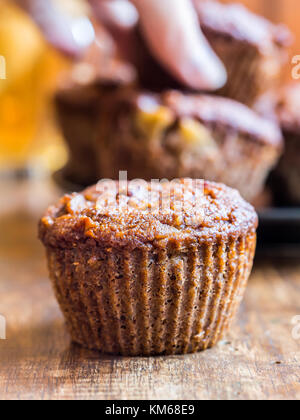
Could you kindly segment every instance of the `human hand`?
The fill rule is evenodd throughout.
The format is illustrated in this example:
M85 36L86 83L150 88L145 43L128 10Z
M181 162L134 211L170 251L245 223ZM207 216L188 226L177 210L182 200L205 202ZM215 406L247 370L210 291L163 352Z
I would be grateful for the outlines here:
M226 72L223 65L210 47L201 31L197 16L191 0L131 0L136 9L126 0L88 0L95 15L107 26L112 29L116 27L125 29L135 25L139 14L140 23L144 37L153 55L177 80L194 89L214 90L223 86L226 81ZM46 38L56 47L68 54L76 55L93 40L93 33L90 22L86 19L73 20L58 10L52 0L15 0L28 11L41 28Z

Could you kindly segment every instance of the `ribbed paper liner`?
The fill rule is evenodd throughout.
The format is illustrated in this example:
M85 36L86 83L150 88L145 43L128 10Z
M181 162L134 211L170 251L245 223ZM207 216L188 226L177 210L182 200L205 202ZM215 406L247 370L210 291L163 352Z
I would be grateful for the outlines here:
M233 163L228 159L222 171L216 172L217 176L208 172L204 174L204 179L211 179L237 189L246 200L250 202L261 193L264 187L271 168L275 166L278 161L280 154L279 150L272 146L248 142L248 139L242 138L237 138L235 145L232 142L232 150L240 150L239 159ZM227 157L224 153L224 159Z
M211 347L221 339L230 326L244 293L246 285L252 266L256 241L256 235L252 234L245 238L212 244L190 246L185 252L175 249L122 251L95 248L66 250L48 249L49 266L55 292L72 337L73 341L91 349L95 349L108 354L135 356L139 355L180 354L195 352Z
M247 48L243 45L237 49L237 45L235 48L237 53L228 56L217 49L220 57L226 66L228 77L228 81L224 88L221 89L219 93L223 96L231 98L243 103L251 107L255 102L259 96L277 86L280 80L281 72L271 74L267 74L264 70L269 60L274 60L274 66L275 64L276 57L261 56L256 49L251 48ZM277 59L280 60L279 56Z

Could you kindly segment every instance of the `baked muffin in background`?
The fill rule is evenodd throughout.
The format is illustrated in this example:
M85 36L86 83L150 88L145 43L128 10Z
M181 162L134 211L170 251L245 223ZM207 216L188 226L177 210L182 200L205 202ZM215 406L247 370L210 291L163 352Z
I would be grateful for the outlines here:
M118 51L111 36L101 27L97 27L97 41L89 48L84 56L73 66L72 70L62 75L55 99L58 120L68 147L70 156L69 161L63 171L65 179L80 185L90 185L98 181L97 163L94 153L94 143L98 127L97 122L99 114L105 106L102 100L116 91L120 92L124 89L132 87L136 80L136 70L129 64L124 62L119 56Z
M283 69L288 60L288 48L292 43L293 37L287 27L281 24L274 24L265 18L253 13L243 5L237 4L225 4L212 0L193 0L198 15L201 28L210 44L226 67L228 76L228 83L217 93L221 96L232 98L251 107L259 96L273 88L277 87L281 80ZM132 40L135 52L134 56L134 64L138 73L141 88L157 92L168 89L186 91L186 87L181 84L161 65L155 59L141 37L137 28L136 33Z
M57 298L74 342L103 353L129 355L183 354L203 350L213 346L228 330L245 292L245 288L252 266L256 242L257 217L253 208L242 199L238 192L222 185L203 181L184 179L176 183L114 182L103 182L79 194L66 195L57 205L50 208L40 222L39 235L47 250L50 275Z
M98 40L64 80L57 94L56 99L59 120L70 151L70 162L64 170L64 176L74 183L85 186L95 183L100 178L117 178L119 170L128 170L130 178L144 178L148 180L153 178L196 177L221 182L238 189L246 199L251 200L261 193L266 177L279 158L281 147L280 133L269 123L264 122L240 104L203 95L198 99L183 93L185 88L177 82L154 60L138 32L138 28L134 26L131 32L131 57L134 65L124 62L111 36L102 29L97 36ZM228 49L220 48L220 52L232 50L232 56L220 58L231 63L233 56L235 64L244 61L240 52L255 51L255 66L246 59L242 70L237 66L230 70L229 88L232 80L238 80L237 92L252 101L268 84L269 79L261 70L277 60L275 69L283 64L278 57L284 55L283 40L287 40L286 29L273 25L261 18L251 15L250 24L240 25L239 15L245 20L250 14L247 10L238 6L226 6L213 2L203 2L203 6L198 6L199 15L205 32L212 45L216 42L216 49L225 43ZM156 103L154 112L138 108L142 102ZM253 21L260 27L256 36L252 27ZM179 93L168 94L168 87L175 87ZM222 9L222 21L217 15ZM145 96L156 98L144 101ZM186 116L183 106L187 106L188 111ZM259 85L260 89L255 86L261 77ZM167 98L176 98L169 103Z
M256 110L265 116L278 122L282 130L285 142L285 148L284 153L280 161L278 166L272 174L270 181L277 203L283 205L300 205L300 83L293 83L276 91L271 92L260 99L256 105Z
M292 35L285 25L276 25L264 18L251 12L241 4L225 4L212 0L194 0L202 29L211 45L226 67L228 74L228 83L219 93L223 96L228 97L251 106L261 94L277 86L281 79L283 66L287 63L288 57L287 49L292 44Z
M211 181L221 182L231 187L238 189L245 199L251 200L261 193L267 176L278 161L282 151L282 136L277 124L262 118L245 106L229 99L205 95L189 95L174 91L157 94L138 93L133 91L131 95L126 94L115 97L104 113L99 116L99 134L97 143L98 151L94 154L98 157L99 177L114 179L119 178L119 171L127 170L129 179L170 179L186 177L207 179Z

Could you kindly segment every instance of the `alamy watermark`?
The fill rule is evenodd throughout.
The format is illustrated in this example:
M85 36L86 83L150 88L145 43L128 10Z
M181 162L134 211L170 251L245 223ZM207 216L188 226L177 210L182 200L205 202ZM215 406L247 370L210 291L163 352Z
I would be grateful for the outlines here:
M154 214L165 214L170 212L174 212L178 215L188 215L195 218L195 223L201 224L204 218L204 208L201 204L205 204L205 185L203 181L191 179L176 179L172 180L162 179L154 179L149 182L141 179L137 179L129 181L127 177L127 171L121 171L119 174L119 182L108 179L100 180L97 185L97 191L100 193L96 205L98 209L116 211L121 212L126 209L137 210Z
M294 317L291 322L294 327L292 331L292 336L294 340L300 340L300 315L298 315Z
M299 80L300 78L300 55L297 55L293 57L291 62L293 66L292 71L292 78L295 80Z
M6 78L6 61L5 57L0 55L0 80L5 80Z
M6 338L6 318L2 315L0 315L0 340L5 340Z

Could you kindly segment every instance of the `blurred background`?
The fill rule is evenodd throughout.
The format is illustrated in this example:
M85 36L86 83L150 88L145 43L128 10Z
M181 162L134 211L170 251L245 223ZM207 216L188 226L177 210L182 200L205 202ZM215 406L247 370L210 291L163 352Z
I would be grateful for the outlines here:
M28 169L33 173L53 172L64 166L67 160L67 152L60 133L56 126L55 117L52 102L52 97L59 74L71 64L68 60L46 44L35 26L26 15L22 12L9 0L0 0L0 56L6 57L6 80L0 80L0 176ZM291 57L300 53L300 28L299 21L300 15L299 0L240 0L252 10L269 18L273 21L286 23L296 36L296 41L290 51ZM86 7L81 0L56 0L61 7L65 8L75 15L84 13ZM291 80L291 74L292 64L287 66L285 76L287 80ZM222 0L228 4L233 1Z
M46 43L31 19L9 0L0 0L0 55L6 58L6 80L0 80L0 174L6 175L10 172L16 171L20 172L25 168L33 172L52 172L63 166L67 159L67 153L60 134L56 127L54 113L52 105L52 98L59 73L70 66L70 62ZM83 13L83 8L80 0L56 0L59 4L73 14Z

